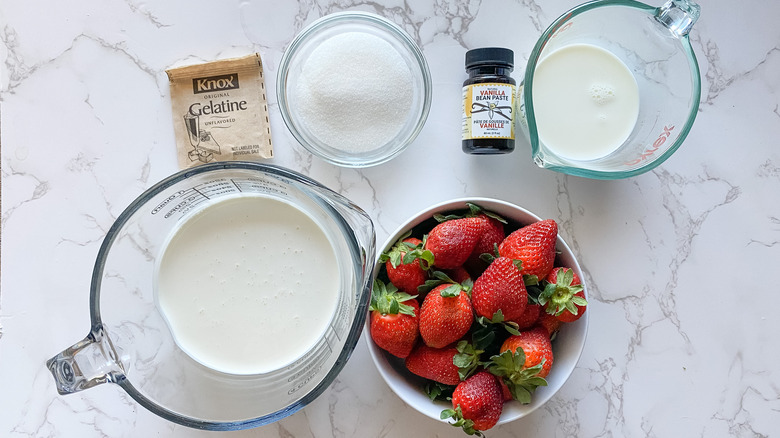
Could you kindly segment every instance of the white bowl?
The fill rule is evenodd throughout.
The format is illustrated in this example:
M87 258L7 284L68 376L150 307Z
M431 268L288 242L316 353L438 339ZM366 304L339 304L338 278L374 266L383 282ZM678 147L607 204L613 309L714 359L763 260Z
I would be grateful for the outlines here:
M523 405L516 401L511 401L504 404L503 411L498 424L503 424L527 416L552 398L561 388L574 370L584 348L590 311L574 322L563 324L553 344L554 363L547 378L548 385L537 389L530 404ZM440 411L452 407L449 402L441 401L432 402L422 389L425 380L409 372L404 365L404 360L393 356L375 345L370 335L370 318L367 318L365 328L367 342L370 354L379 372L392 390L406 403L421 413L433 419L440 420ZM515 222L522 226L541 220L538 216L521 207L503 201L487 198L462 198L439 203L428 208L413 216L396 230L383 245L377 254L387 251L403 234L439 213L467 209L467 202L474 203L485 209L496 213L511 222ZM558 236L556 247L557 251L556 266L572 267L582 281L587 299L587 289L581 269L569 246ZM379 274L382 264L377 262L374 271L374 279ZM507 234L515 229L507 227Z

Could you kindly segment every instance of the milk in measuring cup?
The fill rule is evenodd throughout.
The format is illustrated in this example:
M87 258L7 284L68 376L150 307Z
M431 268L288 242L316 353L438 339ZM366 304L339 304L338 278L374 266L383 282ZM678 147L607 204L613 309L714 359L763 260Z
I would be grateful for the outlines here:
M540 140L547 149L563 158L582 161L602 158L618 149L632 132L639 113L639 93L636 81L630 70L617 56L602 48L588 44L572 44L553 51L536 65L533 82L533 103Z
M156 279L157 303L181 349L201 364L218 371L234 374L256 374L277 370L301 357L322 337L335 311L339 292L339 270L334 248L324 231L308 214L287 202L259 195L241 195L220 199L207 206L184 222L170 238L158 265Z

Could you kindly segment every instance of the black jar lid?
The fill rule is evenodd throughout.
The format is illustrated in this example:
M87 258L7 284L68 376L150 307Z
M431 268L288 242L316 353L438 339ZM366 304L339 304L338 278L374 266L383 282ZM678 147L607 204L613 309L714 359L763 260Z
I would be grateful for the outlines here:
M514 54L511 49L496 47L486 47L484 48L478 48L467 51L465 57L465 68L470 68L483 65L493 65L506 66L513 69L514 63Z

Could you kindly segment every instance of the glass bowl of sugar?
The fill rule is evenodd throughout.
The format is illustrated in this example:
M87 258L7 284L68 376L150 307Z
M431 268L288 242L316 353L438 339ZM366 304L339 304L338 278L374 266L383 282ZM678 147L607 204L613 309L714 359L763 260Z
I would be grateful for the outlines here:
M317 20L300 32L289 45L281 60L277 81L277 95L283 120L296 140L310 152L333 164L348 167L365 167L381 164L398 155L413 141L422 129L429 113L432 91L430 74L426 60L416 42L399 26L378 15L362 12L350 11L331 14Z

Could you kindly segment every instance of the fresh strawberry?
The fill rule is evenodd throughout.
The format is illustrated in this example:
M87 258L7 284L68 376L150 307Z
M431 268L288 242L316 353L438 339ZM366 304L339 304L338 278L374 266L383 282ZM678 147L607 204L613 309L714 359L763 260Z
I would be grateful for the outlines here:
M482 226L482 220L474 217L447 220L436 225L427 236L424 247L433 253L435 266L441 269L452 269L463 265L473 250L478 240Z
M513 396L509 387L505 382L504 380L499 378L498 380L501 387L503 400L506 402L514 399L514 396Z
M412 351L406 359L405 363L408 370L414 374L424 378L448 385L457 385L461 380L459 376L459 367L454 364L453 359L459 353L456 347L448 347L440 349L429 347L423 343L419 343Z
M545 306L546 312L553 315L562 322L573 322L580 318L584 313L586 309L587 303L585 299L584 290L580 280L576 273L570 268L566 268L556 267L547 275L546 280L548 282L539 297L540 303Z
M426 345L435 348L442 348L462 338L468 331L473 321L473 311L470 298L461 285L444 283L438 286L429 292L423 301L420 311L419 327L421 336Z
M480 273L487 267L487 263L481 259L482 254L495 254L495 248L506 238L504 227L505 220L492 214L481 213L477 216L482 220L482 229L478 240L472 252L465 263L469 270L476 273Z
M503 257L498 257L490 264L481 276L475 281L472 291L472 304L477 315L492 319L496 312L500 311L506 321L521 317L528 303L528 296L524 281L519 268L513 260Z
M499 246L499 254L504 257L522 261L522 275L534 275L539 279L545 278L552 269L555 258L555 247L558 229L557 223L553 220L549 219L530 224L511 233Z
M388 287L378 279L373 286L370 308L370 331L372 339L379 347L400 358L405 358L410 354L419 336L419 305L414 296L399 292L391 283Z
M427 277L427 273L423 266L424 260L422 256L422 240L412 237L407 237L399 240L388 252L381 255L379 261L385 263L386 272L390 281L400 290L412 294L416 294L419 286L425 283Z
M543 327L548 334L552 338L556 334L560 327L562 323L559 319L554 316L542 311L540 313L536 323L537 326Z
M445 270L444 273L455 282L463 284L471 280L471 276L465 268L461 266L453 269Z
M523 313L520 317L512 319L511 322L517 323L517 330L524 330L529 328L536 324L539 318L540 314L542 310L542 306L537 303L533 303L529 301Z
M460 427L469 435L484 436L478 432L488 430L496 425L502 412L504 402L501 388L497 378L489 372L480 371L459 384L454 391L452 397L453 409L446 409L441 414L442 419L454 418L453 426Z
M547 381L541 375L543 368L542 362L532 366L528 365L529 359L527 358L523 348L518 347L513 351L511 346L506 349L502 346L500 354L491 357L491 363L488 368L489 372L497 376L503 385L502 388L506 399L506 392L509 392L511 398L517 400L523 404L527 404L531 402L531 398L537 387L547 385ZM540 335L544 336L544 330L539 328Z
M501 346L500 351L503 352L508 351L513 353L520 349L525 353L525 359L523 368L529 368L541 364L542 367L537 376L543 378L547 376L553 363L553 357L552 346L549 335L544 328L539 327L511 336L505 340Z

